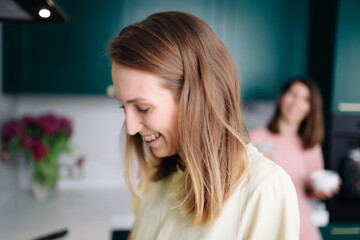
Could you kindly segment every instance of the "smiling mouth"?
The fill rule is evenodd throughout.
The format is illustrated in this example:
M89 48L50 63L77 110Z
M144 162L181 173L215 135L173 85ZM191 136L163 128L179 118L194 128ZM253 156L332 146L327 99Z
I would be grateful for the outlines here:
M142 137L145 142L149 143L155 140L161 136L161 134L157 133L156 134L148 135L149 136L144 136Z

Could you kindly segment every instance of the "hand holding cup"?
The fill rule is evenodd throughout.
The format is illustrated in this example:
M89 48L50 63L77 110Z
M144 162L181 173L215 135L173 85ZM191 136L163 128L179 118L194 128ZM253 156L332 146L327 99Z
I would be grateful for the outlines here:
M330 198L340 190L341 182L341 180L339 176L335 171L327 170L319 170L311 173L310 177L312 185L311 197L313 197L323 199Z

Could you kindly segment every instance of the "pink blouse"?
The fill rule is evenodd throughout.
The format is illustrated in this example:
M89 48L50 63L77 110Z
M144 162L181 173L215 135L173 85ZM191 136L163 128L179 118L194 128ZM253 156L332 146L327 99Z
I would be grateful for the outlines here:
M252 143L266 156L283 168L290 176L294 184L297 193L300 216L300 240L318 240L322 239L320 232L312 223L310 216L311 212L310 205L310 200L306 194L305 189L309 181L310 173L313 171L323 169L323 157L320 145L317 145L310 149L306 150L302 149L302 143L300 137L287 136L271 133L267 128L261 128L250 133Z

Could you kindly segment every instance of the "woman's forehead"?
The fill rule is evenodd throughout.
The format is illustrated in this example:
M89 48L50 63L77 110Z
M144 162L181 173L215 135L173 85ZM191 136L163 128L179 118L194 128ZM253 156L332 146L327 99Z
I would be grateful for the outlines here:
M115 90L115 94L116 98L124 104L126 103L130 103L142 101L149 101L150 99L154 99L165 94L164 91L171 91L163 87L162 83L163 79L151 73L124 66L117 64L113 64L112 76Z

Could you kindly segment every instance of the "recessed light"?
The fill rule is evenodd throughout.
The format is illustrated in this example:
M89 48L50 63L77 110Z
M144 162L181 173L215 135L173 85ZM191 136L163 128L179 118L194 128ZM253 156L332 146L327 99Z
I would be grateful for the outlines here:
M39 12L39 16L43 18L47 18L50 17L51 13L48 9L43 8L43 10L42 8Z

